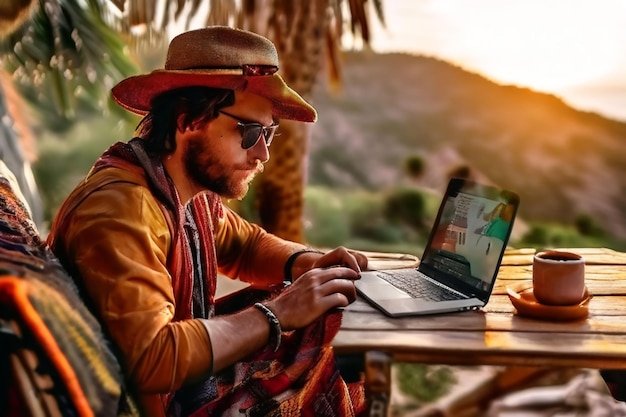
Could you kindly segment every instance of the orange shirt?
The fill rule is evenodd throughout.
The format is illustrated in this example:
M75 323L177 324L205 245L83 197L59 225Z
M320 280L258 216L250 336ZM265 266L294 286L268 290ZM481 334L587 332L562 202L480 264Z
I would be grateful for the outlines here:
M48 238L52 248L72 276L76 277L79 287L87 295L87 302L121 352L123 369L141 394L165 393L177 390L186 382L208 376L212 367L211 342L201 320L172 321L176 306L170 276L166 266L171 243L171 236L167 221L158 203L146 185L142 175L109 167L86 178L68 198L64 207L76 205L68 214L62 207L59 215L70 216L62 235L53 227ZM237 278L257 286L265 286L282 282L284 264L289 255L303 246L279 238L246 221L225 206L224 215L219 221L216 231L216 249L219 272L229 277ZM218 277L206 277L212 281Z

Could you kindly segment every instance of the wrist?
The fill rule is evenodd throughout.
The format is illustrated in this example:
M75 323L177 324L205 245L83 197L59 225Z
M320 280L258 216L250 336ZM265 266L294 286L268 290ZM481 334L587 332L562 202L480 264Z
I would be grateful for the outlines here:
M269 339L268 344L272 347L274 352L278 350L280 346L282 337L282 330L280 322L272 310L265 305L261 303L255 303L253 306L264 314L269 323Z
M290 255L285 264L284 271L284 280L288 282L292 282L295 277L299 276L299 274L294 274L294 267L298 258L306 254L322 254L323 256L324 252L315 249L309 248L305 248L295 252Z

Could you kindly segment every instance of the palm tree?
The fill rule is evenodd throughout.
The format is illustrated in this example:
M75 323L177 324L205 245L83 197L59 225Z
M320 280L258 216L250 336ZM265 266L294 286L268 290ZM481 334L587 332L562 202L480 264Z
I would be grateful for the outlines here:
M88 108L93 103L106 108L109 87L121 78L136 71L124 53L127 44L136 52L147 46L162 45L171 34L202 25L229 25L257 32L273 40L281 58L281 73L288 83L308 99L323 66L329 69L330 85L340 84L340 44L345 24L354 37L368 44L370 39L368 0L204 0L181 0L174 2L163 0L39 0L40 10L28 25L4 41L4 50L8 54L5 63L19 81L26 95L56 121L52 126L62 127L75 118L78 110ZM254 191L257 219L267 230L287 239L303 242L303 193L306 177L309 126L301 123L282 122L280 139L272 144L272 157L264 174L257 179ZM373 7L379 20L384 23L381 0L373 0ZM122 43L115 32L122 34L126 43Z

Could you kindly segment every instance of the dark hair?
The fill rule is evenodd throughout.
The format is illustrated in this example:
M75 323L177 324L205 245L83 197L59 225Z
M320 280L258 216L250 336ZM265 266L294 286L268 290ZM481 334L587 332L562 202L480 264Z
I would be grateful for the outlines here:
M142 119L137 128L137 136L141 137L145 142L144 146L147 153L152 156L162 156L174 152L176 148L175 134L178 127L178 119L180 115L184 114L183 128L198 123L202 126L217 117L220 110L235 103L234 90L195 86L171 90L156 97L152 100L152 107L148 114Z

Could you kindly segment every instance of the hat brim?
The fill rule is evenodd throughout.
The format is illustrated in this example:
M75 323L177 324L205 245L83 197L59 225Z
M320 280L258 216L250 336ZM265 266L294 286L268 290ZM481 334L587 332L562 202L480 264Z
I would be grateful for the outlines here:
M305 122L315 122L317 118L316 110L296 92L288 86L278 74L262 76L244 76L240 75L207 73L202 71L170 70L156 70L148 74L133 76L123 80L111 89L112 97L124 109L143 116L147 114L151 108L152 100L157 96L167 91L185 87L199 86L230 89L237 91L247 91L264 97L271 101L273 106L273 116L279 119L287 119Z

